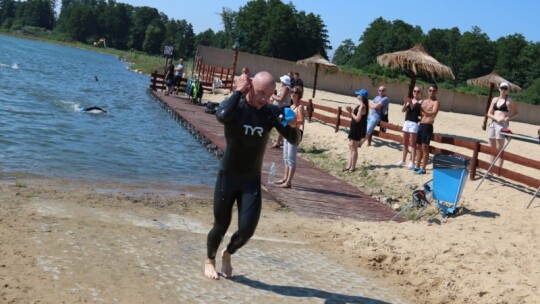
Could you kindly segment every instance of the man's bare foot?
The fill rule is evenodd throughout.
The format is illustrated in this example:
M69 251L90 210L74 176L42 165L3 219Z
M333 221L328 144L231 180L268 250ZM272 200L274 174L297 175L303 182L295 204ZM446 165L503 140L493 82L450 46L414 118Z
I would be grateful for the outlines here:
M231 255L227 252L226 247L222 252L222 266L221 271L224 277L226 278L230 278L232 275L233 267L232 269L231 259Z
M218 280L219 278L219 276L216 270L215 265L215 260L207 259L206 258L205 265L205 276L210 279L214 280Z

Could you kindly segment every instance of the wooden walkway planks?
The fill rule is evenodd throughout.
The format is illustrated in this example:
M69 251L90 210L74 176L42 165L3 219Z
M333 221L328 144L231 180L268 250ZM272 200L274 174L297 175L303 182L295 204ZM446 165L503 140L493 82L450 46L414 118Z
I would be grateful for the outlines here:
M283 176L283 168L282 149L271 148L269 144L265 156L262 171L262 182L272 197L277 201L283 204L299 215L314 217L337 218L343 217L366 221L387 221L395 215L394 211L384 205L355 187L343 181L316 167L300 157L297 158L297 169L291 189L285 189L267 184L268 171L272 162L276 162L276 180ZM149 90L150 94L166 109L179 119L185 121L210 141L219 149L223 151L226 145L222 124L218 122L215 116L204 113L204 107L192 104L185 98L174 95L165 96L161 93Z

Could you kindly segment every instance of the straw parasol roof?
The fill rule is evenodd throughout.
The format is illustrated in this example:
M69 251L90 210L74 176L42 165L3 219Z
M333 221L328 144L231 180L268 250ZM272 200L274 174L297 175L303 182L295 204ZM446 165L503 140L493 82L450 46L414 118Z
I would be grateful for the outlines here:
M315 66L315 74L314 81L312 98L316 97L315 96L317 82L319 66L321 66L327 71L334 72L338 70L337 66L326 59L321 55L318 53L313 56L296 62L297 64L307 66Z
M476 78L467 80L467 83L473 85L485 87L489 87L497 85L497 87L500 83L504 82L508 83L510 91L521 91L521 87L518 87L520 86L514 84L500 76L495 72L490 73L490 74Z
M483 122L482 127L483 130L486 130L487 120L487 113L492 99L493 93L495 86L499 86L500 83L505 82L509 85L509 90L514 91L520 91L522 88L514 84L500 76L495 72L490 73L490 74L476 78L467 80L467 83L473 85L485 87L489 87L490 88Z
M433 78L447 78L456 79L450 67L444 65L440 63L434 58L427 53L422 45L418 44L408 50L384 54L377 56L377 61L380 65L393 68L398 68L407 70L410 72L411 80L409 87L409 96L412 96L412 90L414 87L416 80L416 76L419 73L427 74Z

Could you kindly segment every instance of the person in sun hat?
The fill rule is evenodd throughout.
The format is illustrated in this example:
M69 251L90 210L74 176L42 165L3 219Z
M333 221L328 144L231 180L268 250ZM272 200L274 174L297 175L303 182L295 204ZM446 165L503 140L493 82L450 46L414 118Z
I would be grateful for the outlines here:
M500 96L493 98L487 113L487 117L491 119L491 121L488 126L488 135L490 146L499 150L503 148L505 140L504 136L500 134L500 130L509 128L509 122L517 117L519 113L516 105L510 97L508 96L509 84L503 81L499 86ZM502 168L503 160L501 157L498 161L499 168ZM491 161L493 161L494 157L492 154Z
M369 107L368 92L365 88L355 92L359 103L353 110L351 106L347 106L346 109L351 117L351 122L348 137L349 154L347 167L341 171L354 172L356 169L356 165L358 157L358 147L361 140L366 137L367 127L367 112Z
M291 101L290 91L291 89L291 79L288 75L284 75L280 77L281 86L280 91L270 97L273 102L273 105L277 106L282 109L286 107L290 107ZM283 138L280 134L275 142L271 147L278 148L283 145Z

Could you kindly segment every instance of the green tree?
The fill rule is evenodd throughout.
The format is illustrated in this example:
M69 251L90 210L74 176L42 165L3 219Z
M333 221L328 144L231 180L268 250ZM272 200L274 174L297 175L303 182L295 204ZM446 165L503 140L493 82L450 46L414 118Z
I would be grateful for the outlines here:
M165 36L165 29L163 23L156 19L148 26L145 34L145 38L143 44L143 50L148 53L157 55L162 53L163 49L162 50L162 46Z
M24 25L39 27L45 28L51 30L53 29L55 18L54 5L55 7L55 1L41 0L28 0L24 5L24 11L21 11L20 21Z
M213 46L213 41L215 34L213 30L209 29L206 30L196 35L195 39L195 43L196 45Z
M327 58L327 51L332 49L328 39L328 32L320 16L312 13L306 14L303 11L296 14L297 22L296 26L298 30L293 40L292 45L296 47L292 51L293 56L293 60L303 59L312 56L316 53L320 53L323 57Z
M473 27L472 31L464 33L458 43L457 48L457 54L461 60L462 64L458 71L454 71L454 73L458 82L463 82L468 79L478 77L490 73L494 68L496 60L496 50L495 45L488 37L479 27Z
M16 8L15 0L0 0L0 25L5 28L10 28L15 18Z
M332 62L337 65L347 65L348 63L351 59L354 54L355 49L356 47L351 39L347 39L342 42L342 43L336 50L333 57Z
M145 42L147 30L149 26L154 20L160 20L160 15L157 9L145 6L142 7L136 7L134 11L130 36L130 47L136 50L143 50L143 43ZM155 30L153 28L152 32Z
M457 50L457 45L461 38L460 30L456 27L449 29L432 29L425 35L423 45L430 54L440 62L450 67L455 74L460 70L461 60L458 55Z
M495 66L495 70L504 77L512 81L521 85L525 84L525 74L526 66L522 66L519 64L526 64L522 61L520 56L527 44L527 42L521 34L516 34L500 38L496 41L497 59Z
M529 42L523 49L519 56L518 61L518 65L523 73L523 82L518 83L524 88L526 88L534 82L540 77L540 42L533 43Z
M231 9L223 7L220 15L221 17L224 30L223 31L225 45L224 48L232 48L233 44L237 41L236 25L236 21L237 13Z
M111 0L107 5L104 6L102 11L99 13L98 20L100 30L99 37L95 38L105 38L109 46L120 49L127 49L129 41L129 31L131 24L130 12L132 8L130 5L121 3L117 4Z
M424 34L419 26L414 27L400 20L391 22L384 20L381 16L373 21L360 37L360 43L355 52L350 62L353 67L357 68L361 68L368 65L376 63L376 57L381 54L409 49L416 44L421 42Z
M97 14L95 9L91 5L85 4L71 4L65 8L62 8L59 20L58 21L58 29L59 31L68 35L73 39L83 42L91 42L96 35Z

